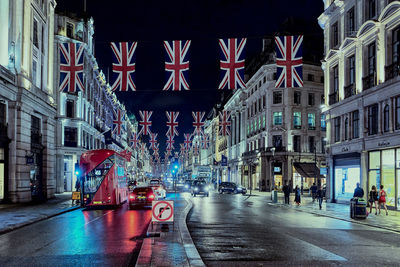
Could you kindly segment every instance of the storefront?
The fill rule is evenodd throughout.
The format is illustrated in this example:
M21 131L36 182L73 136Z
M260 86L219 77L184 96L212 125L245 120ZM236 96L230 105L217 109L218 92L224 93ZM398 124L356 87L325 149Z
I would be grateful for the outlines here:
M400 209L400 148L392 148L394 149L389 149L373 151L368 151L368 192L374 184L377 188L379 190L380 185L383 185L386 192L387 193L386 200L387 205Z
M322 185L326 184L326 176L322 174L320 170L317 165L313 162L295 162L293 165L293 187L297 186L303 190L304 191L308 192L310 188L314 183L317 185Z
M353 153L347 154L334 156L333 161L334 165L333 189L334 193L333 196L336 201L349 201L353 196L357 183L361 183L361 162L359 153Z

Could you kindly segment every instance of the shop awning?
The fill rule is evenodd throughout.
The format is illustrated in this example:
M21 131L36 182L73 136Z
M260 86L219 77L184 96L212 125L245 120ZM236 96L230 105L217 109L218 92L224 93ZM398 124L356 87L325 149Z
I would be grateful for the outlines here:
M296 162L295 161L294 166L296 170L302 177L309 178L316 178L314 177L321 178L325 178L324 176L320 174L320 170L319 169L315 164L316 163L302 163Z

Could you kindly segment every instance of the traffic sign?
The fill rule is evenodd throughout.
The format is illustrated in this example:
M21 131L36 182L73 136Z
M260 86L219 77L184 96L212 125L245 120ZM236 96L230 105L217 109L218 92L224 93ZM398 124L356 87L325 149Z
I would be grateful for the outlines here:
M173 207L173 201L153 201L152 204L152 222L173 222L173 216L174 212Z

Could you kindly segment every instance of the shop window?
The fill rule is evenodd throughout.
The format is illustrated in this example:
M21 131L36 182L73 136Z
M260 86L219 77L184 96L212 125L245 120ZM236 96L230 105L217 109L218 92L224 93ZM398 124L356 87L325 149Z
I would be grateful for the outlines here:
M294 135L293 138L293 151L296 152L300 152L301 138L301 136L299 135Z
M294 104L301 104L301 92L299 91L295 91L294 94Z
M315 114L313 113L308 113L308 129L311 130L315 130L316 126L315 128Z
M340 140L340 133L341 119L340 117L336 117L334 120L334 140L335 142L339 142Z
M368 135L374 135L378 133L378 104L374 104L374 105L368 107Z
M382 155L382 159L381 180L381 185L384 185L384 190L385 190L387 194L386 199L386 204L390 206L394 206L395 204L395 150L393 149L389 149L387 150L383 150L381 151Z
M278 91L274 91L276 92L273 92L273 104L278 104L282 103L282 92Z
M315 102L315 97L314 93L309 93L308 96L308 105L313 106L314 106Z
M360 128L359 121L359 111L357 110L352 112L352 138L354 139L359 138L359 126Z
M384 120L384 122L383 129L384 127L384 132L388 132L389 130L389 105L385 105L384 110L383 116Z
M295 111L294 113L293 111L293 123L294 129L301 129L301 112L299 112Z
M274 125L282 125L282 112L273 112L273 121Z

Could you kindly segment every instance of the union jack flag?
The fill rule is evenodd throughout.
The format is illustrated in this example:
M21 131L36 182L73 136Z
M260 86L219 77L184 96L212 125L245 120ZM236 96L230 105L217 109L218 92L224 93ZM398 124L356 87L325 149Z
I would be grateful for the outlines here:
M167 150L171 150L170 151L174 149L174 144L173 146L174 142L174 137L169 135L166 142L167 144Z
M303 66L302 55L302 49L303 35L297 36L281 36L275 37L276 48L276 52L277 78L275 86L277 88L282 87L286 88L297 87L303 87L302 66Z
M130 87L134 91L136 91L136 87L134 83L134 77L133 77L135 70L135 51L137 46L137 42L130 43L126 42L121 42L117 44L111 41L111 46L115 60L114 61L118 63L112 63L112 68L114 75L114 82L111 87L112 91L118 90L121 91L128 91Z
M209 135L205 134L203 134L201 140L202 148L204 149L208 149L210 144Z
M166 160L171 154L171 150L168 150L164 152L165 158Z
M182 156L185 152L185 144L180 144L180 155Z
M121 134L121 130L124 122L123 119L125 112L120 110L118 108L116 112L113 108L114 117L113 124L113 131L111 132L118 134L116 135L120 135Z
M176 40L171 42L167 41L164 41L164 46L166 50L166 57L165 68L167 77L167 81L163 89L164 90L181 91L182 89L189 90L188 78L188 74L187 74L189 67L188 52L191 41L189 40L185 41L181 40Z
M60 79L59 90L68 93L76 93L80 91L84 91L83 76L83 58L84 46L79 43L62 43L59 45L60 49Z
M191 143L191 134L184 134L184 146L187 151L190 147Z
M147 148L145 143L142 143L140 148L141 152L142 157L145 153L146 148Z
M138 134L137 133L133 133L131 134L130 143L130 147L134 149L136 149L136 146L137 148L139 142L138 138Z
M174 156L177 160L179 157L179 153L177 152L176 153L175 151Z
M197 143L193 145L193 153L194 155L198 155L199 153L199 146Z
M192 112L192 115L194 119L193 125L195 128L193 133L200 134L203 132L204 123L203 118L205 114L205 112L201 112L195 111L197 112Z
M176 121L178 116L179 116L179 112L175 112L171 111L171 112L166 111L166 115L168 120L166 124L167 124L168 130L166 134L168 136L172 136L172 137L179 134L176 128L178 127L178 122Z
M151 148L154 150L156 146L157 142L157 135L159 134L155 133L151 133L150 136L150 141L149 139L150 147Z
M151 114L152 116L152 111L139 111L141 119L141 120L139 123L140 126L142 127L139 133L139 136L142 132L145 135L151 134L150 127L152 124L152 122L150 120Z
M159 150L159 143L155 143L153 149L153 150L158 152Z
M230 112L226 111L222 111L224 112L219 112L219 134L223 136L225 136L230 135L230 131L229 127L231 126L230 116L231 116Z
M247 38L236 39L238 38L230 38L228 39L219 39L219 43L221 48L221 57L220 64L222 80L218 88L221 89L232 89L245 88L246 86L244 82L244 71L245 63L244 54L243 50L246 43Z

